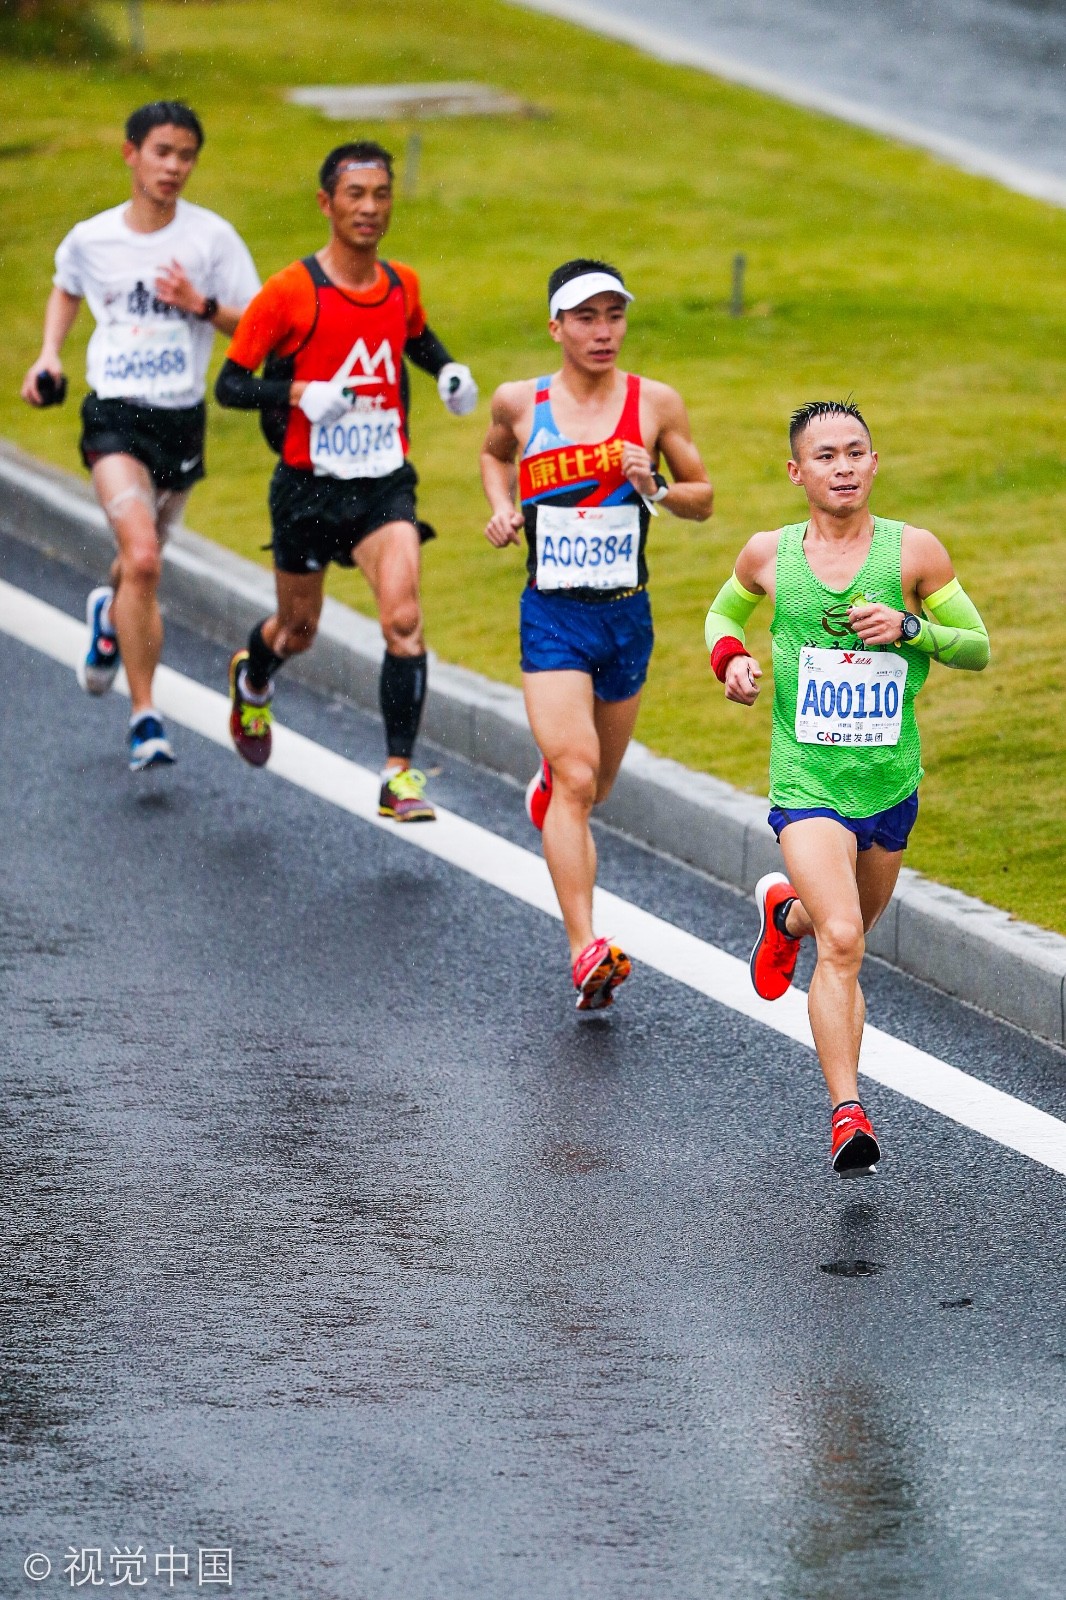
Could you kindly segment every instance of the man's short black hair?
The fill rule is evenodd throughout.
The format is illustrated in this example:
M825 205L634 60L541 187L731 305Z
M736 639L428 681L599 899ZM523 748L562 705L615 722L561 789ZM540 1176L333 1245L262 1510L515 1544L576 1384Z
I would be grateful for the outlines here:
M195 112L182 102L171 100L157 100L139 107L130 114L125 125L125 135L127 140L139 148L154 128L170 125L191 131L197 138L198 149L203 146L205 137L202 125Z
M331 150L322 164L319 174L320 188L332 196L339 180L340 169L347 162L379 164L385 168L391 184L393 177L393 159L391 153L376 141L362 140L346 143Z
M597 272L608 274L616 278L624 285L622 275L617 268L601 260L586 258L578 258L560 265L550 275L548 282L548 296L549 306L554 295L558 289L575 278Z
M872 437L868 424L855 403L850 398L843 401L811 401L797 408L791 415L789 430L790 449L795 458L797 440L812 422L824 417L839 416L849 416L861 425L872 445Z

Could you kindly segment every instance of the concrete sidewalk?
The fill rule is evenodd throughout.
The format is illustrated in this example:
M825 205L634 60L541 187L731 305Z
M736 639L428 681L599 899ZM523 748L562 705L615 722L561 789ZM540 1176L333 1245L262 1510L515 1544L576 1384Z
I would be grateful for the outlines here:
M896 897L867 942L871 953L946 992L1057 1044L1066 1044L1066 940L904 868ZM751 890L760 875L781 865L780 853L766 820L767 802L632 745L612 796L599 815L613 827L738 889ZM0 528L100 581L113 555L112 536L87 484L0 441ZM538 761L518 691L433 658L423 731L426 738L457 755L525 782ZM163 597L166 612L206 637L236 648L255 622L274 607L272 574L187 530L180 531L166 551ZM376 709L382 644L377 625L335 601L326 600L316 645L285 668L301 682Z

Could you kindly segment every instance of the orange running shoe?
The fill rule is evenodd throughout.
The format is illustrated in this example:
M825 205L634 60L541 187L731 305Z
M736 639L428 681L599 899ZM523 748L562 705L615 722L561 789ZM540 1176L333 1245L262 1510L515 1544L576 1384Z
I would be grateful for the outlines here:
M861 1104L856 1101L845 1101L833 1109L831 1129L831 1161L834 1169L842 1179L870 1175L875 1172L881 1153L873 1128Z
M797 898L796 891L782 873L770 873L760 879L755 889L755 899L760 911L760 931L750 957L749 968L754 989L764 1000L776 1000L786 993L793 980L802 938L793 938L780 932L774 919L774 911L786 901Z
M541 768L530 781L525 792L525 806L530 822L538 831L542 830L552 794L552 772L546 760L542 760Z
M630 976L631 962L621 949L602 937L594 940L576 958L572 971L574 985L578 992L577 1009L582 1011L605 1009L613 1004L613 991Z
M235 653L231 660L229 674L231 709L229 725L232 740L237 751L245 761L256 767L263 767L269 761L272 745L272 688L263 702L257 703L249 699L240 685L249 652L245 649Z

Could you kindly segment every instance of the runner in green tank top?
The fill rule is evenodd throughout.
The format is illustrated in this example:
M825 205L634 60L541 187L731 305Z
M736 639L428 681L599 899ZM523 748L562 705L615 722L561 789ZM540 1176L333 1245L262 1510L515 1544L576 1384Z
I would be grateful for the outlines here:
M979 671L989 660L988 636L979 614L960 586L945 547L927 530L873 516L867 508L879 462L865 420L851 403L815 402L796 410L791 420L789 478L807 494L809 519L750 539L707 616L706 634L712 665L730 700L751 706L758 697L761 668L745 647L744 628L762 596L771 597L774 691L770 767L771 819L789 874L769 873L755 888L761 928L749 963L754 987L765 1000L780 998L791 985L802 938L814 934L818 953L808 999L812 1032L832 1102L831 1161L841 1177L871 1172L880 1158L879 1144L856 1092L865 1007L858 978L868 932L890 902L915 816L922 755L913 704L932 662Z

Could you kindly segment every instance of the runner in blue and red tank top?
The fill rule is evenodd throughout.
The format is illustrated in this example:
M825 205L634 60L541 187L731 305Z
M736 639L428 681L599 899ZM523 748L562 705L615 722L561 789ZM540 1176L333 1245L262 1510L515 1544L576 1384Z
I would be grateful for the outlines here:
M433 534L415 515L416 474L408 458L406 357L436 378L441 399L458 416L473 410L478 392L469 369L455 362L426 324L416 274L406 265L378 259L378 246L391 218L392 158L379 144L360 140L332 150L321 168L318 203L332 230L326 247L272 277L241 318L215 391L221 404L262 411L264 432L281 456L269 490L278 610L253 628L247 648L234 655L230 668L231 734L238 752L254 766L270 758L272 680L285 658L310 647L322 609L325 571L330 562L361 568L374 594L386 647L380 677L387 752L378 811L400 822L431 821L435 814L424 793L425 778L410 765L426 689L426 658L419 593L420 540Z
M579 1009L600 1009L612 1003L614 989L629 975L629 960L617 945L594 934L592 912L597 857L589 823L592 808L609 795L634 728L653 643L646 550L649 525L660 504L676 516L701 522L711 515L713 490L692 438L684 405L673 388L617 370L630 294L617 270L603 262L581 258L556 269L549 280L549 333L562 350L563 368L553 376L503 384L494 395L491 426L482 452L482 478L492 512L485 536L498 548L526 540L528 582L521 599L521 661L527 713L543 764L526 792L530 820L543 831L545 855L562 909ZM657 469L661 458L672 472L672 484Z

